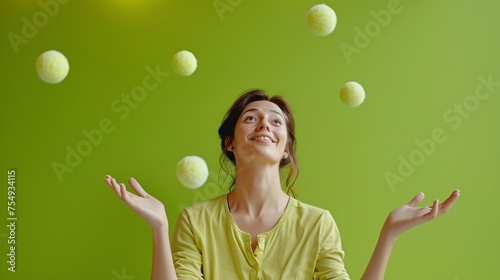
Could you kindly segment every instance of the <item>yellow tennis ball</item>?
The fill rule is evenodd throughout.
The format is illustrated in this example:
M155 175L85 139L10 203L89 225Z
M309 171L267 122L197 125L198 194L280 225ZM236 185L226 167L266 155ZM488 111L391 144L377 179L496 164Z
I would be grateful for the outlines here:
M351 107L356 107L363 103L363 102L365 98L365 92L363 88L359 83L352 81L348 82L341 87L340 92L340 98L342 102Z
M333 32L336 26L337 21L337 17L334 11L328 6L324 4L318 4L313 7L308 11L307 16L307 21L310 28L313 34L320 36L325 36Z
M48 83L55 84L59 83L65 79L69 71L69 64L67 58L61 53L55 50L49 50L40 55L37 59L36 64L36 69L39 76L43 81Z
M178 162L177 167L177 178L185 187L193 189L201 187L206 181L208 177L209 173L207 165L205 161L201 157L195 156L187 156Z
M197 61L195 57L191 52L184 50L182 50L175 54L172 61L173 68L176 73L182 76L190 76L196 70L197 66Z

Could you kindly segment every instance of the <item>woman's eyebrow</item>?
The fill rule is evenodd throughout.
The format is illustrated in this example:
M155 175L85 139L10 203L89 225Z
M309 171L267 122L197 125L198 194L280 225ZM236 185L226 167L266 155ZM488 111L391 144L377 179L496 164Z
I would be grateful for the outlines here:
M261 109L255 108L250 108L240 114L242 115L248 112L255 111L262 111ZM283 115L283 114L276 110L272 109L269 110L269 111L279 115L284 119L285 119Z

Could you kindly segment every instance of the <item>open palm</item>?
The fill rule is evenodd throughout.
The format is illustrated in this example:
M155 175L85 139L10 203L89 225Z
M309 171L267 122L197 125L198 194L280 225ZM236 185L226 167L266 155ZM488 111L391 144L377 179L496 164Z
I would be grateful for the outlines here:
M125 184L117 182L114 178L109 175L107 175L104 181L111 187L120 199L143 219L153 228L158 228L169 225L168 223L164 206L158 199L148 194L134 178L129 178L129 183L137 195L126 190Z
M438 200L435 200L432 205L428 206L418 207L417 206L424 198L424 193L419 193L408 203L392 211L389 215L384 225L385 228L389 231L392 236L396 237L402 233L414 227L431 220L447 212L453 205L459 196L461 191L456 190L440 205Z

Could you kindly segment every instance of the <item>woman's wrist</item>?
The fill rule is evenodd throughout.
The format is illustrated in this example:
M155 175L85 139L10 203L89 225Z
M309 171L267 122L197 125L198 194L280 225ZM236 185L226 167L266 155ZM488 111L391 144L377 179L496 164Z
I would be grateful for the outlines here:
M169 229L168 225L168 221L165 220L165 221L153 227L153 225L151 228L154 236L160 234L162 235L166 233L168 236Z
M397 234L393 228L386 223L385 222L381 230L379 238L380 240L385 242L394 244L396 242L399 235L400 234Z

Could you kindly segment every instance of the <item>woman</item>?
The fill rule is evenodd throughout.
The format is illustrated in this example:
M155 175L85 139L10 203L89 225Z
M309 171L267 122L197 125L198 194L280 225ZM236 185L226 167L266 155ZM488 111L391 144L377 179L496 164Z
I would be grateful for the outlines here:
M290 166L285 185L289 193L298 173L295 152L294 120L288 104L280 96L269 98L261 89L244 92L229 110L219 130L223 155L222 159L227 158L235 165L235 177L229 193L189 207L181 212L177 221L171 246L168 235L168 223L163 204L145 191L133 177L128 181L138 195L128 192L123 183L118 184L115 179L108 175L105 181L127 205L150 224L153 234L153 259L151 279L350 279L344 268L340 235L334 220L328 211L300 202L283 191L280 178L281 167ZM436 199L431 206L416 207L424 197L422 193L417 194L409 203L391 212L383 226L375 250L362 278L372 280L383 279L390 253L398 236L405 231L445 213L453 205L460 193L456 189L442 205Z

